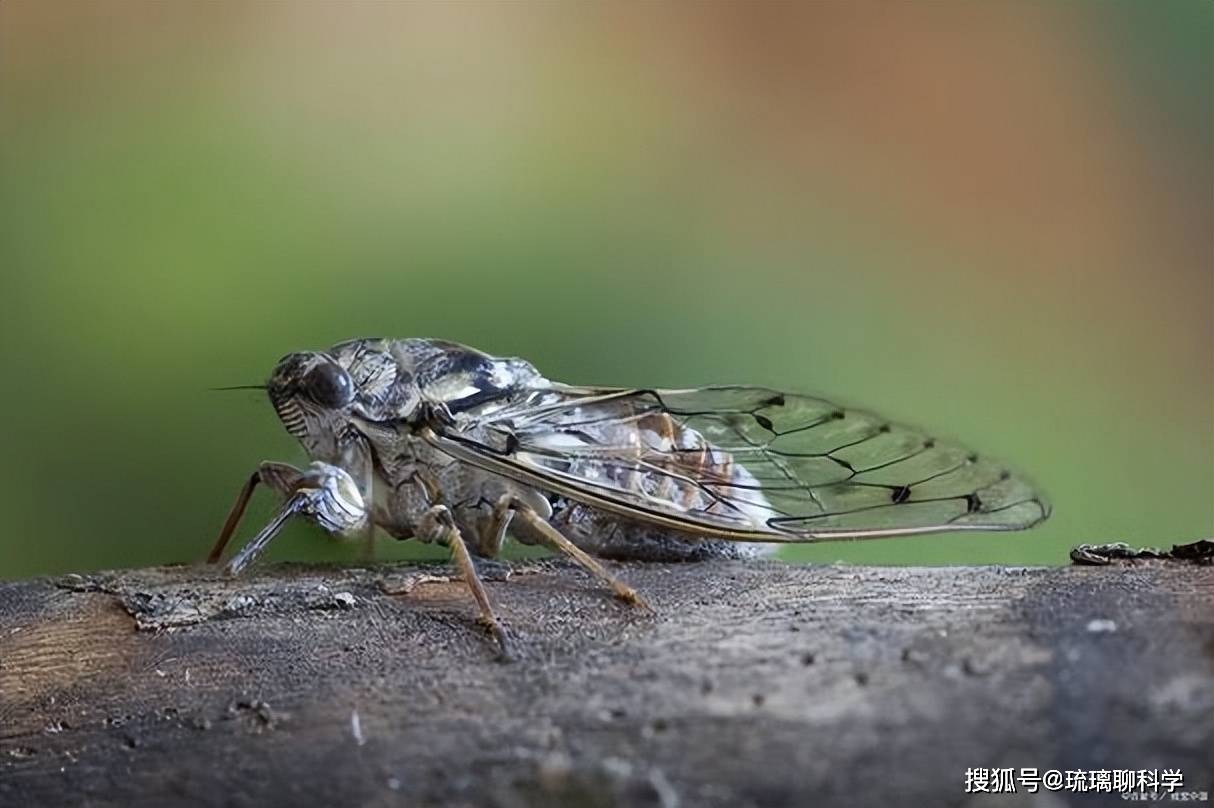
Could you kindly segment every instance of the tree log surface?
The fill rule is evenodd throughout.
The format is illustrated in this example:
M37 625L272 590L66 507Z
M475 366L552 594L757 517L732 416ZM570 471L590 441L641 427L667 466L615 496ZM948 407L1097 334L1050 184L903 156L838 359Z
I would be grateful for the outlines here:
M154 568L0 584L0 805L346 805L591 806L972 805L963 782L966 768L1182 769L1187 789L1211 789L1214 772L1214 567L1155 561L1096 568L874 568L730 562L610 565L653 604L653 615L617 602L578 570L557 562L518 562L508 579L487 582L495 608L514 638L515 661L500 663L463 587L445 566L392 564L359 569L275 564L230 581L208 567ZM990 798L990 805L1035 805L1024 792ZM1056 792L1052 806L1076 799Z

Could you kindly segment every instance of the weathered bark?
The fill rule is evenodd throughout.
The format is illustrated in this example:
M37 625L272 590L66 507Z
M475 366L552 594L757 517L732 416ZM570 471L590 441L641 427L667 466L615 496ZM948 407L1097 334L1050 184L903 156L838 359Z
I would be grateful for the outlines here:
M653 615L619 604L573 567L549 563L517 565L510 581L487 584L497 610L514 636L517 661L499 664L461 583L443 579L448 568L388 565L361 570L274 565L233 581L199 568L137 570L0 585L0 803L7 805L298 805L632 805L971 804L963 782L967 767L1061 769L1182 769L1187 789L1211 789L1214 765L1214 568L1154 560L1099 568L854 568L727 562L686 565L612 565L656 607ZM1023 792L998 804L1023 804Z

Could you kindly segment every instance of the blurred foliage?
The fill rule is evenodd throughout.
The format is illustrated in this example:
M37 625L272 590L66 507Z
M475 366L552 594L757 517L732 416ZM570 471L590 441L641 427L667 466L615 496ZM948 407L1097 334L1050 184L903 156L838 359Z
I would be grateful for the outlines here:
M556 380L599 384L679 386L732 381L770 384L862 404L1003 456L1041 483L1057 509L1049 524L1025 534L934 537L790 548L787 559L901 564L1062 562L1080 540L1163 544L1210 535L1214 526L1214 275L1211 271L1214 170L1214 5L859 4L627 6L62 3L8 2L0 5L0 264L4 286L5 461L0 468L0 577L196 559L204 555L242 479L260 459L303 459L258 393L210 393L209 387L260 382L281 354L359 336L438 336L529 359ZM294 526L272 548L274 558L353 558L357 549L325 542L314 528ZM384 543L385 556L434 551ZM272 507L259 499L246 530Z

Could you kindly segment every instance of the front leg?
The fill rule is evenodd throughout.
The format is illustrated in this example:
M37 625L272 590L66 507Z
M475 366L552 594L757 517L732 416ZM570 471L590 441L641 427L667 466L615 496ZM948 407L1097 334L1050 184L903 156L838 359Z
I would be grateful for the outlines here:
M499 645L501 659L506 660L511 658L508 636L494 614L486 591L480 580L468 549L456 525L449 509L443 505L434 505L422 514L417 523L416 538L427 543L433 542L450 549L454 561L478 606L481 621L490 628Z
M235 530L257 484L264 483L286 497L283 505L271 520L224 568L228 574L237 574L265 549L289 518L295 515L308 517L330 533L346 533L366 527L368 520L367 506L352 477L342 468L317 461L307 469L301 470L287 464L272 462L263 462L242 488L208 558L209 563L217 562Z

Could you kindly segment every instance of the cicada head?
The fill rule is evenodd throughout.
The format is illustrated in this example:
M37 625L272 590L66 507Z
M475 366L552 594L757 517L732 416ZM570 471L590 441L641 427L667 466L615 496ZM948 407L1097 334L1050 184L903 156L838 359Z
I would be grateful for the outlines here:
M302 352L286 355L276 366L266 386L270 400L287 431L298 439L313 457L321 459L334 458L338 455L338 443L348 421L350 409L357 395L356 386L348 371L331 356L318 352Z

